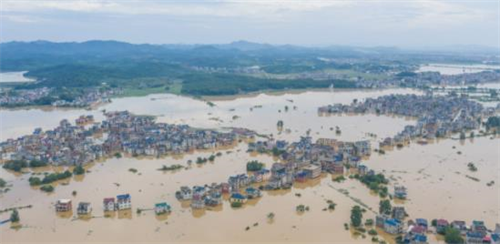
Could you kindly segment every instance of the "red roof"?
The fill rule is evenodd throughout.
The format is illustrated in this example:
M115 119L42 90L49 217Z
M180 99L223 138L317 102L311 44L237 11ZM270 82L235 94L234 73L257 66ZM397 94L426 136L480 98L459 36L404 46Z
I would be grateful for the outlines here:
M437 221L437 225L442 226L448 225L449 224L447 220L443 219L438 219Z
M412 233L421 234L425 232L425 228L421 226L414 226L411 230Z
M104 203L113 202L116 200L113 198L104 198Z

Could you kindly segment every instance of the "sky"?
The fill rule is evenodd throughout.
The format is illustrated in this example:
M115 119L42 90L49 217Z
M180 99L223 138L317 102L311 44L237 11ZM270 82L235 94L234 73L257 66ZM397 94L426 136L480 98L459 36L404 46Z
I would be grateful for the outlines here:
M58 41L115 40L134 43L171 44L198 44L227 43L240 40L274 44L288 44L308 46L348 45L353 46L389 46L417 48L428 47L440 47L469 45L495 47L500 48L500 1L495 0L316 0L133 0L1 0L0 4L0 42L41 40Z

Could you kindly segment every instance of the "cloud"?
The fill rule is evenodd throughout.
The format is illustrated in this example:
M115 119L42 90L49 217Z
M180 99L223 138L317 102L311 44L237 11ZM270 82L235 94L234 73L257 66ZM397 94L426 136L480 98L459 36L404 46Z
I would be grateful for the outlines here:
M45 21L45 19L37 17L26 15L16 15L8 14L4 14L0 16L0 19L6 20L11 22L24 23L37 23Z
M353 1L345 0L312 0L308 1L292 0L234 0L176 1L178 0L170 1L146 0L142 1L134 0L126 0L124 1L112 0L9 0L4 0L2 11L9 12L31 12L49 10L71 11L84 12L100 12L124 14L161 14L184 15L227 16L250 16L260 14L269 14L281 12L295 12L312 11L335 6L344 6L349 5Z

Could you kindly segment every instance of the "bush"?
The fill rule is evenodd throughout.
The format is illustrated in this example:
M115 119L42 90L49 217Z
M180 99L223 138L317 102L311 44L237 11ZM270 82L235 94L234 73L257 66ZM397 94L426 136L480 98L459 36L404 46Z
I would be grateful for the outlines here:
M54 187L50 185L45 185L43 186L39 189L45 192L52 192L54 191Z
M11 222L16 223L20 221L19 213L18 213L17 209L14 209L11 214L10 219Z
M68 178L72 176L72 173L69 171L67 170L62 173L52 173L44 177L43 181L42 179L42 184L47 184L60 180Z
M37 186L42 184L42 180L40 178L36 177L30 177L28 180L30 184L30 186Z
M231 205L231 207L235 208L239 208L242 207L243 204L240 202L232 202Z
M77 175L81 175L85 174L85 169L80 165L76 166L73 170L73 174Z
M445 230L445 242L448 243L459 244L464 243L464 240L461 235L459 230L449 227L448 226Z
M208 160L211 162L213 162L215 159L215 155L210 155L212 156L209 156Z
M365 225L368 226L372 226L374 222L373 219L368 219L365 221Z
M43 167L48 165L47 163L42 161L36 160L32 160L31 162L30 160L29 167L35 168L38 167Z
M258 162L257 160L255 160L247 162L246 169L247 167L247 171L258 171L264 168L265 164L263 163Z
M6 162L5 162L3 166L4 169L12 170L16 172L19 172L24 168L28 167L28 163L26 161L20 160L10 160Z

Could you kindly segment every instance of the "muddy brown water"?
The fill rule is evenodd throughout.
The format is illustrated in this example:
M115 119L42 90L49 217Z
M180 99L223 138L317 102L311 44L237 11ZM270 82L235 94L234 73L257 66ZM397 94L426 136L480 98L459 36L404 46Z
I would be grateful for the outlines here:
M57 183L55 192L47 194L28 185L29 174L16 174L0 169L0 177L8 181L11 190L0 195L0 209L32 204L32 208L20 210L22 228L12 228L8 223L0 226L0 243L29 242L272 242L336 242L340 243L371 242L371 237L356 236L344 229L344 223L349 223L350 209L360 202L376 212L380 198L356 180L348 179L341 183L332 182L332 175L324 174L317 179L299 184L288 190L265 192L261 198L249 201L240 209L231 208L227 200L219 207L193 211L187 202L179 202L175 197L175 192L182 185L194 186L226 181L230 175L244 173L246 161L259 160L270 166L275 160L268 155L248 154L246 143L240 143L233 148L221 150L222 156L204 165L187 164L188 159L195 162L197 157L207 157L215 152L205 151L157 159L149 158L114 158L88 165L90 173ZM82 114L94 114L97 120L102 120L101 108L109 111L127 109L134 113L158 116L158 121L172 123L185 123L195 127L217 129L231 126L248 128L263 134L271 134L278 139L297 140L309 131L312 138L328 137L348 141L367 139L375 146L381 138L393 135L415 121L404 118L370 115L350 116L318 116L316 107L337 102L349 103L353 100L395 93L419 93L412 90L393 89L381 91L309 91L293 93L263 94L225 99L209 98L216 106L210 107L205 102L189 98L165 94L133 98L120 98L95 110L43 110L37 109L0 111L2 140L30 133L35 127L52 128L64 117L72 121ZM484 220L490 229L498 221L500 208L498 199L500 139L484 137L463 141L447 139L425 145L413 143L406 147L389 151L384 155L374 154L363 163L391 178L391 185L402 184L408 188L409 199L403 202L393 202L393 205L403 204L412 218L445 218L449 220ZM76 213L56 214L53 205L60 198L71 198L75 207L79 201L91 202L93 207L92 217L76 218ZM116 212L105 216L102 207L102 198L131 193L133 210ZM136 208L152 209L156 202L168 202L172 207L172 213L158 217L149 209L136 214ZM169 172L158 171L162 165L182 164L188 168ZM310 210L297 215L295 208L301 204L308 206ZM471 173L467 167L468 162L474 162L479 171ZM323 210L328 207L327 199L338 204L333 211ZM280 134L276 125L278 120L283 120L284 128ZM363 218L374 218L375 214L368 210ZM37 171L65 170L60 167L56 169L48 167ZM341 127L341 136L335 133L335 126ZM8 213L1 213L0 220L8 218ZM271 212L276 216L271 220L266 217ZM428 236L431 242L439 241L433 236ZM496 183L490 187L485 184L492 180ZM387 241L392 238L388 235L382 235ZM129 172L131 168L137 169L137 173ZM378 137L373 137L368 134L373 132ZM480 180L471 180L467 175Z

